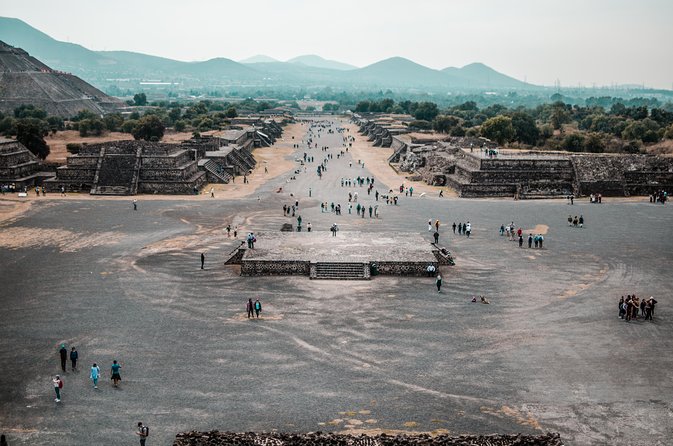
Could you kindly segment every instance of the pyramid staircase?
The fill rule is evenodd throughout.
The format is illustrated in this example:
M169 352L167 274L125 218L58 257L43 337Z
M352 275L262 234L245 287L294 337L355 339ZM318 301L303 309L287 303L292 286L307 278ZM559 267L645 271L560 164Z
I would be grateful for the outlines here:
M126 153L114 149L108 150L102 146L100 152L93 184L90 193L92 195L131 195L137 193L142 150L141 148L137 148L131 153Z
M229 183L232 177L232 175L226 171L221 169L217 163L211 159L208 159L202 166L208 173L219 180L218 182L225 183Z

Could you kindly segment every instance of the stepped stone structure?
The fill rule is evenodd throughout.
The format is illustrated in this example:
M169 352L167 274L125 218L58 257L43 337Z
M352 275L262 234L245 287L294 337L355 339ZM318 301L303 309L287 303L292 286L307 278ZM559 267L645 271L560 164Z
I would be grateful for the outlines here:
M429 265L435 269L440 265L453 265L453 259L447 250L427 243L418 234L397 234L394 238L380 235L373 239L371 235L357 232L339 233L337 237L332 237L328 231L316 231L312 232L296 232L260 233L256 235L258 241L253 249L241 248L232 252L226 264L241 264L241 275L246 276L298 275L307 276L312 279L351 280L370 280L372 275L415 276L427 276Z
M54 172L46 172L41 170L42 166L38 158L19 142L11 139L0 138L0 186L4 185L8 187L12 185L18 190L24 187L29 187L41 185L44 180L54 177Z
M176 144L140 141L116 141L97 144L83 145L78 153L67 158L66 165L57 169L56 177L46 182L48 189L57 190L63 187L70 191L88 191L93 195L133 195L139 193L184 194L196 193L206 182L217 183L227 183L237 175L247 175L257 164L252 154L254 148L272 144L283 130L274 120L262 121L256 120L257 126L231 129L211 137L195 138Z
M409 133L408 127L405 123L412 121L413 117L406 115L374 115L367 118L360 115L354 115L353 120L359 127L359 131L362 135L367 136L369 141L372 141L373 145L377 147L391 147L394 136L402 134Z
M71 191L89 191L94 195L132 195L138 193L172 193L183 194L192 193L206 182L206 172L199 171L193 151L186 146L154 142L138 141L115 141L106 143L83 145L79 153L68 157L65 166L57 168L57 177L46 182L48 189L57 190L62 186Z
M10 46L0 41L0 111L6 112L11 111L23 104L31 104L44 110L49 114L67 117L74 116L81 110L87 110L100 115L113 111L125 105L121 100L109 96L74 75L54 70L30 55L24 50Z
M649 195L656 191L673 189L673 158L653 155L599 154L578 154L538 151L526 151L516 152L499 150L497 144L484 138L464 137L445 137L441 140L429 142L418 142L407 135L393 137L392 147L396 150L388 159L392 166L410 174L410 179L422 180L429 184L454 188L461 197L501 197L537 198L560 197L572 194L579 196L599 193L605 196ZM488 156L487 149L496 150L497 154Z

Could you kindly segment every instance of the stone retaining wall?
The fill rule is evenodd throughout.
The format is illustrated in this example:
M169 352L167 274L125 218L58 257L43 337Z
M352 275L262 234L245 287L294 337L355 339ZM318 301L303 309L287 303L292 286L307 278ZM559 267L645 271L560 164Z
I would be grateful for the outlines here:
M244 260L241 265L241 276L262 276L285 275L298 275L309 276L310 272L310 261L291 261L261 260Z
M427 269L428 265L433 265L436 269L438 266L438 262L388 262L372 262L369 264L376 264L378 268L378 275L404 276L427 276Z
M252 432L244 433L221 432L217 431L205 432L194 432L178 433L172 446L255 446L259 445L280 446L313 446L318 445L341 446L408 446L412 445L427 446L565 446L558 433L550 433L539 435L465 435L457 436L441 435L433 436L426 434L402 434L394 436L384 434L376 435L355 435L324 433L320 432L310 433L256 433Z

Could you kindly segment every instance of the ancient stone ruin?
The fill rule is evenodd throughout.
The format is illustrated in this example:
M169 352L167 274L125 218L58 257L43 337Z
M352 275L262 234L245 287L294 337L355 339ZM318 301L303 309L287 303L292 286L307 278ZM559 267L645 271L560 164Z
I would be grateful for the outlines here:
M480 197L517 196L521 198L544 198L570 195L583 196L599 193L605 196L649 195L656 191L673 189L673 158L655 155L633 154L574 154L559 152L531 151L501 151L494 142L481 138L459 137L446 137L439 141L421 142L406 135L393 136L391 147L395 150L388 160L394 168L410 174L409 179L422 180L431 185L452 187L462 197Z
M312 433L282 433L278 432L264 433L239 433L214 431L208 432L194 432L178 433L172 446L251 446L262 445L285 446L312 446L319 445L342 446L407 446L411 445L428 446L564 446L563 442L558 433L550 433L538 435L468 435L452 436L443 434L434 436L428 434L370 435L360 435L338 434L318 432Z
M82 110L88 110L99 115L115 110L125 105L121 100L109 96L74 75L54 70L30 55L24 50L10 46L0 40L0 111L12 111L23 104L31 104L45 111L49 114L70 117L75 115Z
M69 191L88 191L93 195L133 195L139 193L184 194L196 193L206 183L227 183L238 175L246 175L254 169L256 162L252 154L254 148L273 144L282 131L278 124L270 120L259 126L228 130L212 137L190 139L179 144L141 141L119 141L82 145L77 153L67 157L66 165L58 167L56 177L44 183L49 190L57 191L63 187Z
M19 142L14 140L0 138L0 186L4 185L8 187L13 185L16 190L41 184L43 180L53 177L53 172L45 172L41 170L41 164L38 158Z

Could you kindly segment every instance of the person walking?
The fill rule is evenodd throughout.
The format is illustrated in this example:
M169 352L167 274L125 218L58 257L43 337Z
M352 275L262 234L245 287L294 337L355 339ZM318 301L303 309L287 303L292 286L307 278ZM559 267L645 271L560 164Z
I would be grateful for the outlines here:
M440 274L438 273L436 277L436 285L438 293L440 293L441 292L442 278Z
M70 356L72 371L76 371L77 361L78 357L78 353L74 347L71 348Z
M201 270L205 269L204 268L205 258L205 254L203 253L202 252L200 256L201 262Z
M456 231L456 226L457 226L455 222L455 220L452 225L453 232L455 235Z
M253 314L254 306L251 297L246 304L247 317L250 318L254 315Z
M528 247L529 249L532 248L533 238L532 234L529 234L528 237Z
M63 387L63 382L60 377L61 376L57 375L53 378L52 382L54 386L55 393L56 395L55 402L60 402L61 400L61 391Z
M61 344L61 347L59 351L60 357L61 367L63 372L66 372L66 366L68 354L68 352L65 346L65 344Z
M137 211L137 199L134 199L132 203L133 205L133 210L136 211Z
M95 389L99 388L97 386L100 375L100 369L95 362L93 364L90 371L90 380L91 378L93 384L93 388Z
M121 367L121 365L116 361L118 360L113 360L113 363L111 367L111 380L113 381L113 385L114 387L118 387L119 381L121 381L120 371Z
M464 225L464 231L468 239L469 237L470 239L471 231L471 223L468 221L466 225L465 227Z
M430 218L428 221L428 232L431 232L432 230L432 221Z
M149 428L142 423L143 422L138 422L137 427L136 436L137 434L140 438L140 444L141 446L145 446L146 444L147 437L149 436Z
M523 236L521 235L519 235L519 239L518 240L519 244L519 248L522 248L523 244Z
M214 198L214 188L212 187L211 186L210 193L211 198Z
M435 227L437 232L439 231L440 221L437 219L435 222Z
M259 314L262 310L262 306L260 301L258 300L260 299L256 299L256 300L254 303L254 309L256 314L256 318L259 318Z

